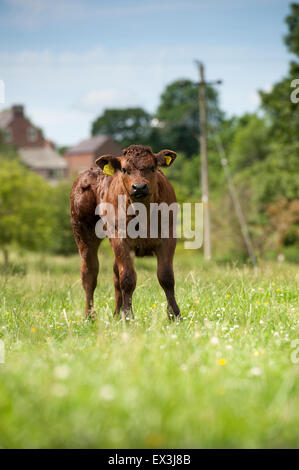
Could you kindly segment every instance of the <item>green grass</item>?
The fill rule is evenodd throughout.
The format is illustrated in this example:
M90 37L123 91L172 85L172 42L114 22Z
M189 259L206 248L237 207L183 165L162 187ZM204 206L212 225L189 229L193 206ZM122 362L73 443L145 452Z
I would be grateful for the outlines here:
M181 324L169 324L164 295L156 280L154 259L136 259L138 283L134 296L135 321L129 325L118 322L112 316L114 301L111 254L107 245L100 255L101 268L94 302L99 316L96 325L82 320L84 299L79 276L79 257L70 258L30 255L14 258L14 268L1 276L0 317L0 336L5 344L5 364L0 364L0 447L74 448L175 447L216 448L299 447L299 365L291 361L291 341L298 338L298 269L295 265L267 263L255 274L250 267L232 267L214 264L206 265L199 254L179 249L175 260L176 294L184 319Z

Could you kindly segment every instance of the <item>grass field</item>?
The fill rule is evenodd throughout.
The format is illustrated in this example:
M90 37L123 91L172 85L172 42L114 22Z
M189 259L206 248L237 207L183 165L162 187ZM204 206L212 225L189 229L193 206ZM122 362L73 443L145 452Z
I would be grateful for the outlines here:
M175 262L177 299L185 321L179 324L170 324L167 318L164 294L158 284L155 273L155 259L140 259L136 261L138 284L134 296L135 321L127 326L113 318L114 297L110 247L106 245L100 255L101 268L95 303L99 320L94 324L82 320L84 300L79 277L79 256L69 258L35 255L15 256L9 273L0 276L0 335L5 347L5 363L0 365L0 447L75 448L172 447L176 448L299 447L299 365L295 360L299 355L292 341L298 339L298 269L295 265L267 263L256 274L250 268L211 264L205 266L199 254L179 249Z

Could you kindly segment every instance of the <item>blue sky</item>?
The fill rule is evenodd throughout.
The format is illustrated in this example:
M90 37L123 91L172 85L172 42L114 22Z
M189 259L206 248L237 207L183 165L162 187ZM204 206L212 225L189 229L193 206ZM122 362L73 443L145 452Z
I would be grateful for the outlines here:
M161 94L166 85L177 78L197 79L197 71L194 65L194 58L205 62L208 79L223 79L224 83L219 88L221 105L228 116L255 110L259 104L257 89L270 89L274 82L286 74L290 57L283 43L283 36L286 32L285 17L289 11L288 0L191 0L181 1L173 0L131 1L111 0L0 0L0 79L5 80L6 102L0 109L15 103L25 103L27 114L43 128L47 137L59 144L74 144L90 134L91 121L106 108L115 107L140 106L153 113L156 108Z

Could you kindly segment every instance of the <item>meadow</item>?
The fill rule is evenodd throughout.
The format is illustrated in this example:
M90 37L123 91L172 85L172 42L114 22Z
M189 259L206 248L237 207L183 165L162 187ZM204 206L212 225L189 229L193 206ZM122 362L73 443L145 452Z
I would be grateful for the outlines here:
M135 320L128 325L113 318L114 296L112 277L112 256L107 242L100 252L100 275L94 303L99 316L94 324L83 319L84 298L80 280L78 256L66 257L37 254L13 254L11 268L0 275L0 338L5 350L5 362L0 365L0 448L212 448L282 448L299 447L299 347L293 341L299 339L298 324L298 267L294 264L263 262L256 272L248 265L205 263L199 253L179 248L175 259L176 293L184 320L178 324L167 321L165 295L156 280L156 259L136 259L138 282L133 301Z

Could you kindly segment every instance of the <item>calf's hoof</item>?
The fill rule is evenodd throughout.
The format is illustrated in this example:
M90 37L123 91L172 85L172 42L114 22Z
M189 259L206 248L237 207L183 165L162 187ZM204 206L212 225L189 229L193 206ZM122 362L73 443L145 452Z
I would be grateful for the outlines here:
M95 310L87 310L89 311L85 311L85 315L84 313L85 319L90 321L95 322L97 317L97 314Z
M178 322L176 321L182 321L183 319L179 311L177 312L176 312L171 308L173 307L168 306L167 309L167 314L170 321Z

